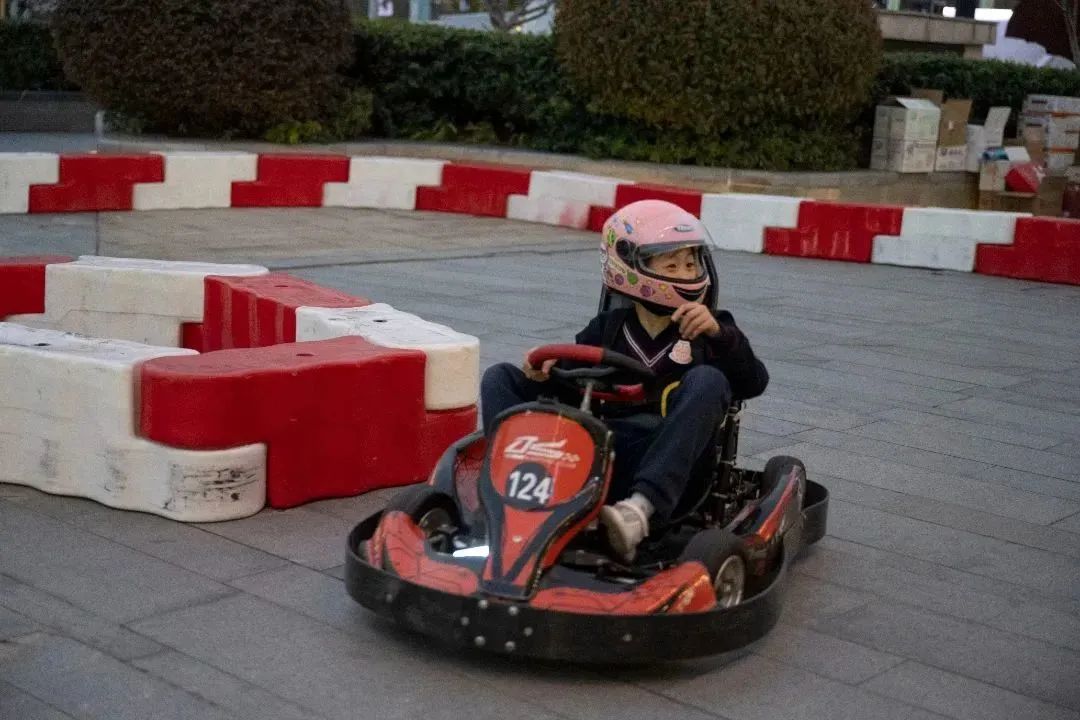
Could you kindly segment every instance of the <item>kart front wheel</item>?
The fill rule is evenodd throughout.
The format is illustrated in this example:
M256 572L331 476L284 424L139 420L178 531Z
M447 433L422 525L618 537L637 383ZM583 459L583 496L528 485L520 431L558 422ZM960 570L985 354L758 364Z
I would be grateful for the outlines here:
M384 512L397 511L406 513L426 535L430 539L440 536L448 537L461 525L459 512L452 498L428 485L423 484L407 488L395 495L386 506Z
M732 607L741 603L745 591L747 575L745 558L741 540L731 532L722 528L710 528L700 532L693 537L680 555L680 562L697 561L705 565L713 582L718 606L726 608Z

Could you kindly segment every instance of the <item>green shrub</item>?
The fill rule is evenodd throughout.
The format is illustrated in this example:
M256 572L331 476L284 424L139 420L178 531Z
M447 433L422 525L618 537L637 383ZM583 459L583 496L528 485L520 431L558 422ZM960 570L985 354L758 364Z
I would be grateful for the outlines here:
M53 16L53 30L66 73L104 107L143 122L147 130L172 134L261 136L267 129L286 122L328 121L345 94L338 71L350 58L350 19L345 0L139 0L61 0Z
M767 122L782 127L843 127L852 121L865 104L880 61L882 44L874 10L866 0L685 0L681 2L639 2L635 0L576 0L559 4L555 26L558 56L575 87L604 111L664 128L690 129L704 136L756 128Z
M47 27L37 24L25 22L0 22L0 91L45 90L72 90L76 87L66 79Z

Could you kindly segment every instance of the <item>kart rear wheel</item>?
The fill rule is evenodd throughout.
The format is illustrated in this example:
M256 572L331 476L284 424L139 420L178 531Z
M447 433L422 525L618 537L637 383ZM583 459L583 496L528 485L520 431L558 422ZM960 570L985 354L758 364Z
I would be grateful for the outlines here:
M740 539L729 531L722 528L709 528L696 534L687 545L680 556L680 562L697 561L705 565L713 582L718 606L725 608L733 607L742 601L746 586L747 575L744 551Z
M460 518L458 510L452 498L428 485L424 484L407 488L394 496L387 505L384 511L400 511L406 513L429 538L438 534L446 534L460 527Z

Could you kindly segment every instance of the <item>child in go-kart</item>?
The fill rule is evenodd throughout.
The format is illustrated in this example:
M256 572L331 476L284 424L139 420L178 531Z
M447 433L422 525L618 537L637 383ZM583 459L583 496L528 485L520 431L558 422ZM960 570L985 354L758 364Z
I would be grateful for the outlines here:
M648 535L650 520L661 523L671 518L691 480L695 466L714 450L714 435L731 402L761 395L768 382L768 374L728 311L714 311L703 303L714 280L703 255L708 252L708 232L697 218L673 204L656 200L634 202L617 211L602 227L603 280L609 290L632 299L632 308L601 312L576 337L577 344L601 346L634 358L654 371L656 379L646 385L646 402L629 406L601 403L593 412L604 419L615 435L615 464L608 502L599 515L614 551L630 562L639 543ZM488 434L497 415L516 405L559 393L548 387L552 360L534 368L526 361L522 369L506 362L489 368L480 384L484 431Z

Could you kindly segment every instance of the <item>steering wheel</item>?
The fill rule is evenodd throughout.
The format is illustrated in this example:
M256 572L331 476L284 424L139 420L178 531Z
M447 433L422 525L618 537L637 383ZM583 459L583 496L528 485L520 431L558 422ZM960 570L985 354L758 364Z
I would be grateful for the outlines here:
M575 344L552 344L533 349L527 356L528 363L538 369L546 360L561 360L584 364L590 366L571 369L552 367L549 374L557 380L582 388L589 383L600 388L591 395L600 400L619 402L644 402L646 396L643 383L621 384L613 382L614 376L624 373L641 380L655 380L655 374L652 370L633 358L601 347Z

